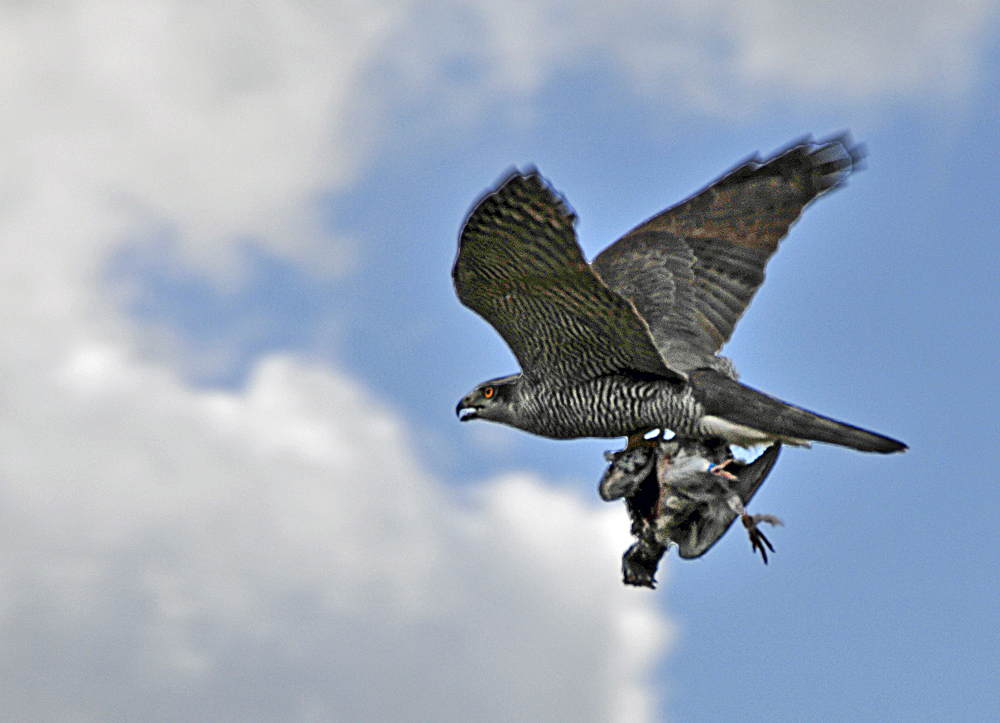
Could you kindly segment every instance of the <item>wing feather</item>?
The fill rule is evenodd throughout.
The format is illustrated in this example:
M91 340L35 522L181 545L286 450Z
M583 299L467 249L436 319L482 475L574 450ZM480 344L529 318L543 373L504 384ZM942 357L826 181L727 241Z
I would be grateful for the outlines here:
M453 278L459 300L486 320L500 333L518 360L525 375L555 383L579 381L614 372L634 371L672 378L677 376L666 368L644 322L627 301L604 285L586 262L575 238L575 215L562 198L552 190L536 172L524 174L515 171L475 206L462 227Z
M737 323L763 281L766 264L805 207L818 196L842 184L863 157L863 147L853 145L847 133L815 144L808 137L765 161L757 157L749 159L689 199L644 222L599 254L592 263L596 271L612 289L629 299L646 322L667 366L684 373L713 365L716 352L728 341Z

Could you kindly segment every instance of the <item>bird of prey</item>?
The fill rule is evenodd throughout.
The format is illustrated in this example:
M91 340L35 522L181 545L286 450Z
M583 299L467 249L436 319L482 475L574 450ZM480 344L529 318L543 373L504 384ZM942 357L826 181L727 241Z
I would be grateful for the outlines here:
M780 451L780 442L774 443L750 464L733 459L729 447L719 441L675 438L655 444L655 464L639 468L644 475L626 498L633 536L638 540L623 554L623 571L625 584L653 587L659 561L671 545L676 545L681 558L690 559L702 556L720 539L737 517L741 518L750 538L752 549L760 552L766 565L768 551L774 548L757 526L762 522L779 525L781 520L771 515L750 515L745 508L774 466ZM634 467L629 458L635 455L635 450L649 450L650 445L638 445L609 456L611 464L605 478L613 475L616 467L628 475Z
M463 224L452 277L459 300L490 323L506 341L521 366L521 373L485 381L462 399L455 410L462 420L485 419L551 438L638 436L651 429L666 429L689 438L721 437L728 443L746 447L776 441L802 445L815 440L883 454L907 447L899 441L804 410L739 383L729 360L717 354L764 279L764 266L808 203L843 183L863 154L845 135L819 142L804 139L766 161L754 156L692 197L639 225L587 263L574 235L575 213L535 170L512 173L477 203Z

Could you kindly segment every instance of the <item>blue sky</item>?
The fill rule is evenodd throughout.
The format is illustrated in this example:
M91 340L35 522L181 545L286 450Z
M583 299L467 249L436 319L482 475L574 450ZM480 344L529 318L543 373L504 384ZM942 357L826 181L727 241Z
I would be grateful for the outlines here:
M0 124L8 141L0 151L0 325L0 507L5 523L0 534L0 718L15 720L503 721L982 720L994 718L1000 650L997 418L996 149L1000 144L996 4L762 3L752 14L740 4L499 2L265 3L96 2L39 3L0 10ZM767 154L808 133L821 136L847 129L868 146L866 169L808 209L767 268L767 279L726 348L746 383L806 407L907 441L907 453L885 457L822 446L786 450L752 507L784 518L766 568L737 528L700 561L663 560L657 591L624 589L619 557L630 542L623 505L601 503L595 490L611 440L552 441L454 417L455 402L479 381L517 370L497 333L455 299L449 278L460 224L471 204L511 166L536 165L579 213L578 234L588 259L640 221L691 194L755 151Z

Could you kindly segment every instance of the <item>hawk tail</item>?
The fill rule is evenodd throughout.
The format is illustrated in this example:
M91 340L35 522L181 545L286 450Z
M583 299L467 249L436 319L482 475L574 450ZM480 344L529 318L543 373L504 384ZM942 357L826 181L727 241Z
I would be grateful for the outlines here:
M705 408L707 413L779 438L790 438L834 444L868 452L891 453L905 450L908 446L895 439L825 417L787 403L746 386L715 371L706 369L692 373L689 379L697 399Z

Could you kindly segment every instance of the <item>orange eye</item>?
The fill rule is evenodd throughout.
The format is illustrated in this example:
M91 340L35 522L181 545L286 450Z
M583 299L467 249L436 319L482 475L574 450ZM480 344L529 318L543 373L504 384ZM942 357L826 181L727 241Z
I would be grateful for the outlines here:
M489 399L493 397L495 393L495 388L491 386L484 388L483 392L485 399Z

